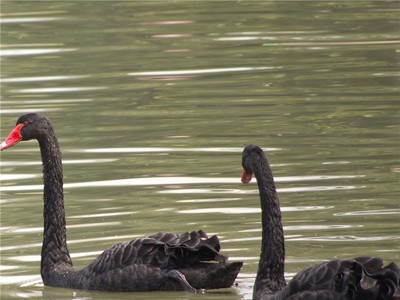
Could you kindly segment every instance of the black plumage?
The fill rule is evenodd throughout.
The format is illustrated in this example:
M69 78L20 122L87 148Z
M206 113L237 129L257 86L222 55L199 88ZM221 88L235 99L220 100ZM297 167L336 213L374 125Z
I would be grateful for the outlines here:
M75 270L67 247L67 241L63 186L63 178L61 154L58 141L50 121L44 116L36 114L27 114L20 117L15 128L1 145L1 151L21 141L35 139L39 142L43 167L44 197L44 224L43 243L41 257L41 273L44 284L48 286L93 290L112 291L144 291L167 290L186 290L192 292L203 291L203 289L213 289L231 287L242 265L242 262L226 263L226 258L220 254L220 244L217 236L208 237L206 233L200 230L182 234L160 233L123 243L115 244L107 249L85 268L80 270Z
M251 180L253 173L256 178L259 191L262 214L262 240L259 266L253 290L253 300L259 300L272 299L276 300L280 299L313 300L338 300L357 299L361 300L384 299L400 299L399 285L400 275L400 268L393 262L385 267L381 258L371 257L362 257L346 260L335 260L321 263L307 268L300 272L287 284L284 279L284 265L285 253L283 229L281 218L281 213L279 201L270 165L262 149L254 145L249 145L244 148L242 158L243 173L242 182L247 183Z

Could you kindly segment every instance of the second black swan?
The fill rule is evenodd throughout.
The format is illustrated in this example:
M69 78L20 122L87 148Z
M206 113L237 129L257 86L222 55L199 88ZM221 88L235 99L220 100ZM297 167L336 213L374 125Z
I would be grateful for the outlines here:
M253 290L253 300L275 299L320 300L335 300L358 299L362 300L379 299L400 299L399 283L400 273L399 267L393 262L385 266L380 258L372 257L361 257L345 260L334 260L318 264L305 269L293 277L287 285L284 278L285 253L283 227L281 220L281 210L272 172L268 161L262 149L254 145L248 145L243 150L242 159L243 173L241 179L243 183L249 183L254 173L257 180L260 198L262 214L262 238L261 251L258 270Z
M19 118L14 129L1 145L1 151L22 141L36 139L39 143L43 167L44 195L44 223L43 242L41 256L41 274L44 284L48 286L91 290L114 291L186 290L192 292L204 291L202 289L213 289L230 287L236 278L243 262L225 263L226 258L220 254L220 244L217 236L208 237L202 230L183 234L161 233L123 243L115 244L107 249L85 268L78 270L74 269L67 246L66 223L64 207L63 178L61 154L58 141L50 121L44 116L36 114L26 114Z

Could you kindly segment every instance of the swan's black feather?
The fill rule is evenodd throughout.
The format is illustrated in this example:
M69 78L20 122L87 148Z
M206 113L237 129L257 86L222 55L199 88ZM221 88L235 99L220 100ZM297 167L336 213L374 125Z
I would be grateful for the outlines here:
M319 299L323 300L334 299L391 299L398 288L399 282L399 272L394 263L383 268L383 262L380 258L370 257L363 257L350 260L335 260L319 264L305 269L293 277L289 284L279 292L274 295L271 299Z
M91 263L86 269L82 270L81 281L86 283L87 289L104 290L149 290L153 289L160 290L168 289L179 290L184 289L181 285L165 277L166 273L170 270L178 270L185 275L189 283L196 288L217 288L223 286L228 287L233 283L242 264L240 263L233 264L205 263L212 261L217 262L222 256L219 252L220 246L218 237L213 236L209 239L203 231L193 232L180 235L169 233L160 233L128 242L116 244L108 248ZM113 280L118 277L118 281Z
M162 269L169 269L184 268L192 266L195 262L217 260L220 255L218 251L219 247L219 239L204 238L197 231L180 235L168 233L161 233L127 242L117 244L113 245L107 249L92 262L87 268L91 272L95 274L119 268L123 268L132 264L145 264Z

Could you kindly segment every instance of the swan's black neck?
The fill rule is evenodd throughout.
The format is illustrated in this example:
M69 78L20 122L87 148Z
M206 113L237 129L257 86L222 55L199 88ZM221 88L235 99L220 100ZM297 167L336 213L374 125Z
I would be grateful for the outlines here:
M63 194L63 178L61 154L58 142L52 127L49 127L47 134L38 139L40 147L43 166L44 196L44 231L42 251L41 268L42 279L46 285L52 285L51 282L59 275L72 268L72 262L67 247L66 238L66 225Z
M281 210L271 169L265 156L263 154L253 168L254 174L257 180L260 196L262 215L262 242L259 266L254 288L254 294L261 290L265 293L266 289L271 291L271 294L280 290L286 285L284 277L284 265L285 253L283 228L281 220Z

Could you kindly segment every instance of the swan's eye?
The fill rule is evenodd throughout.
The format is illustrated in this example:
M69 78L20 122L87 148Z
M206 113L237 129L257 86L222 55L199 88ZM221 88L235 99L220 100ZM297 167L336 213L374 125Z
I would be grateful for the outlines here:
M28 121L24 121L23 124L25 126L29 124L29 122Z

